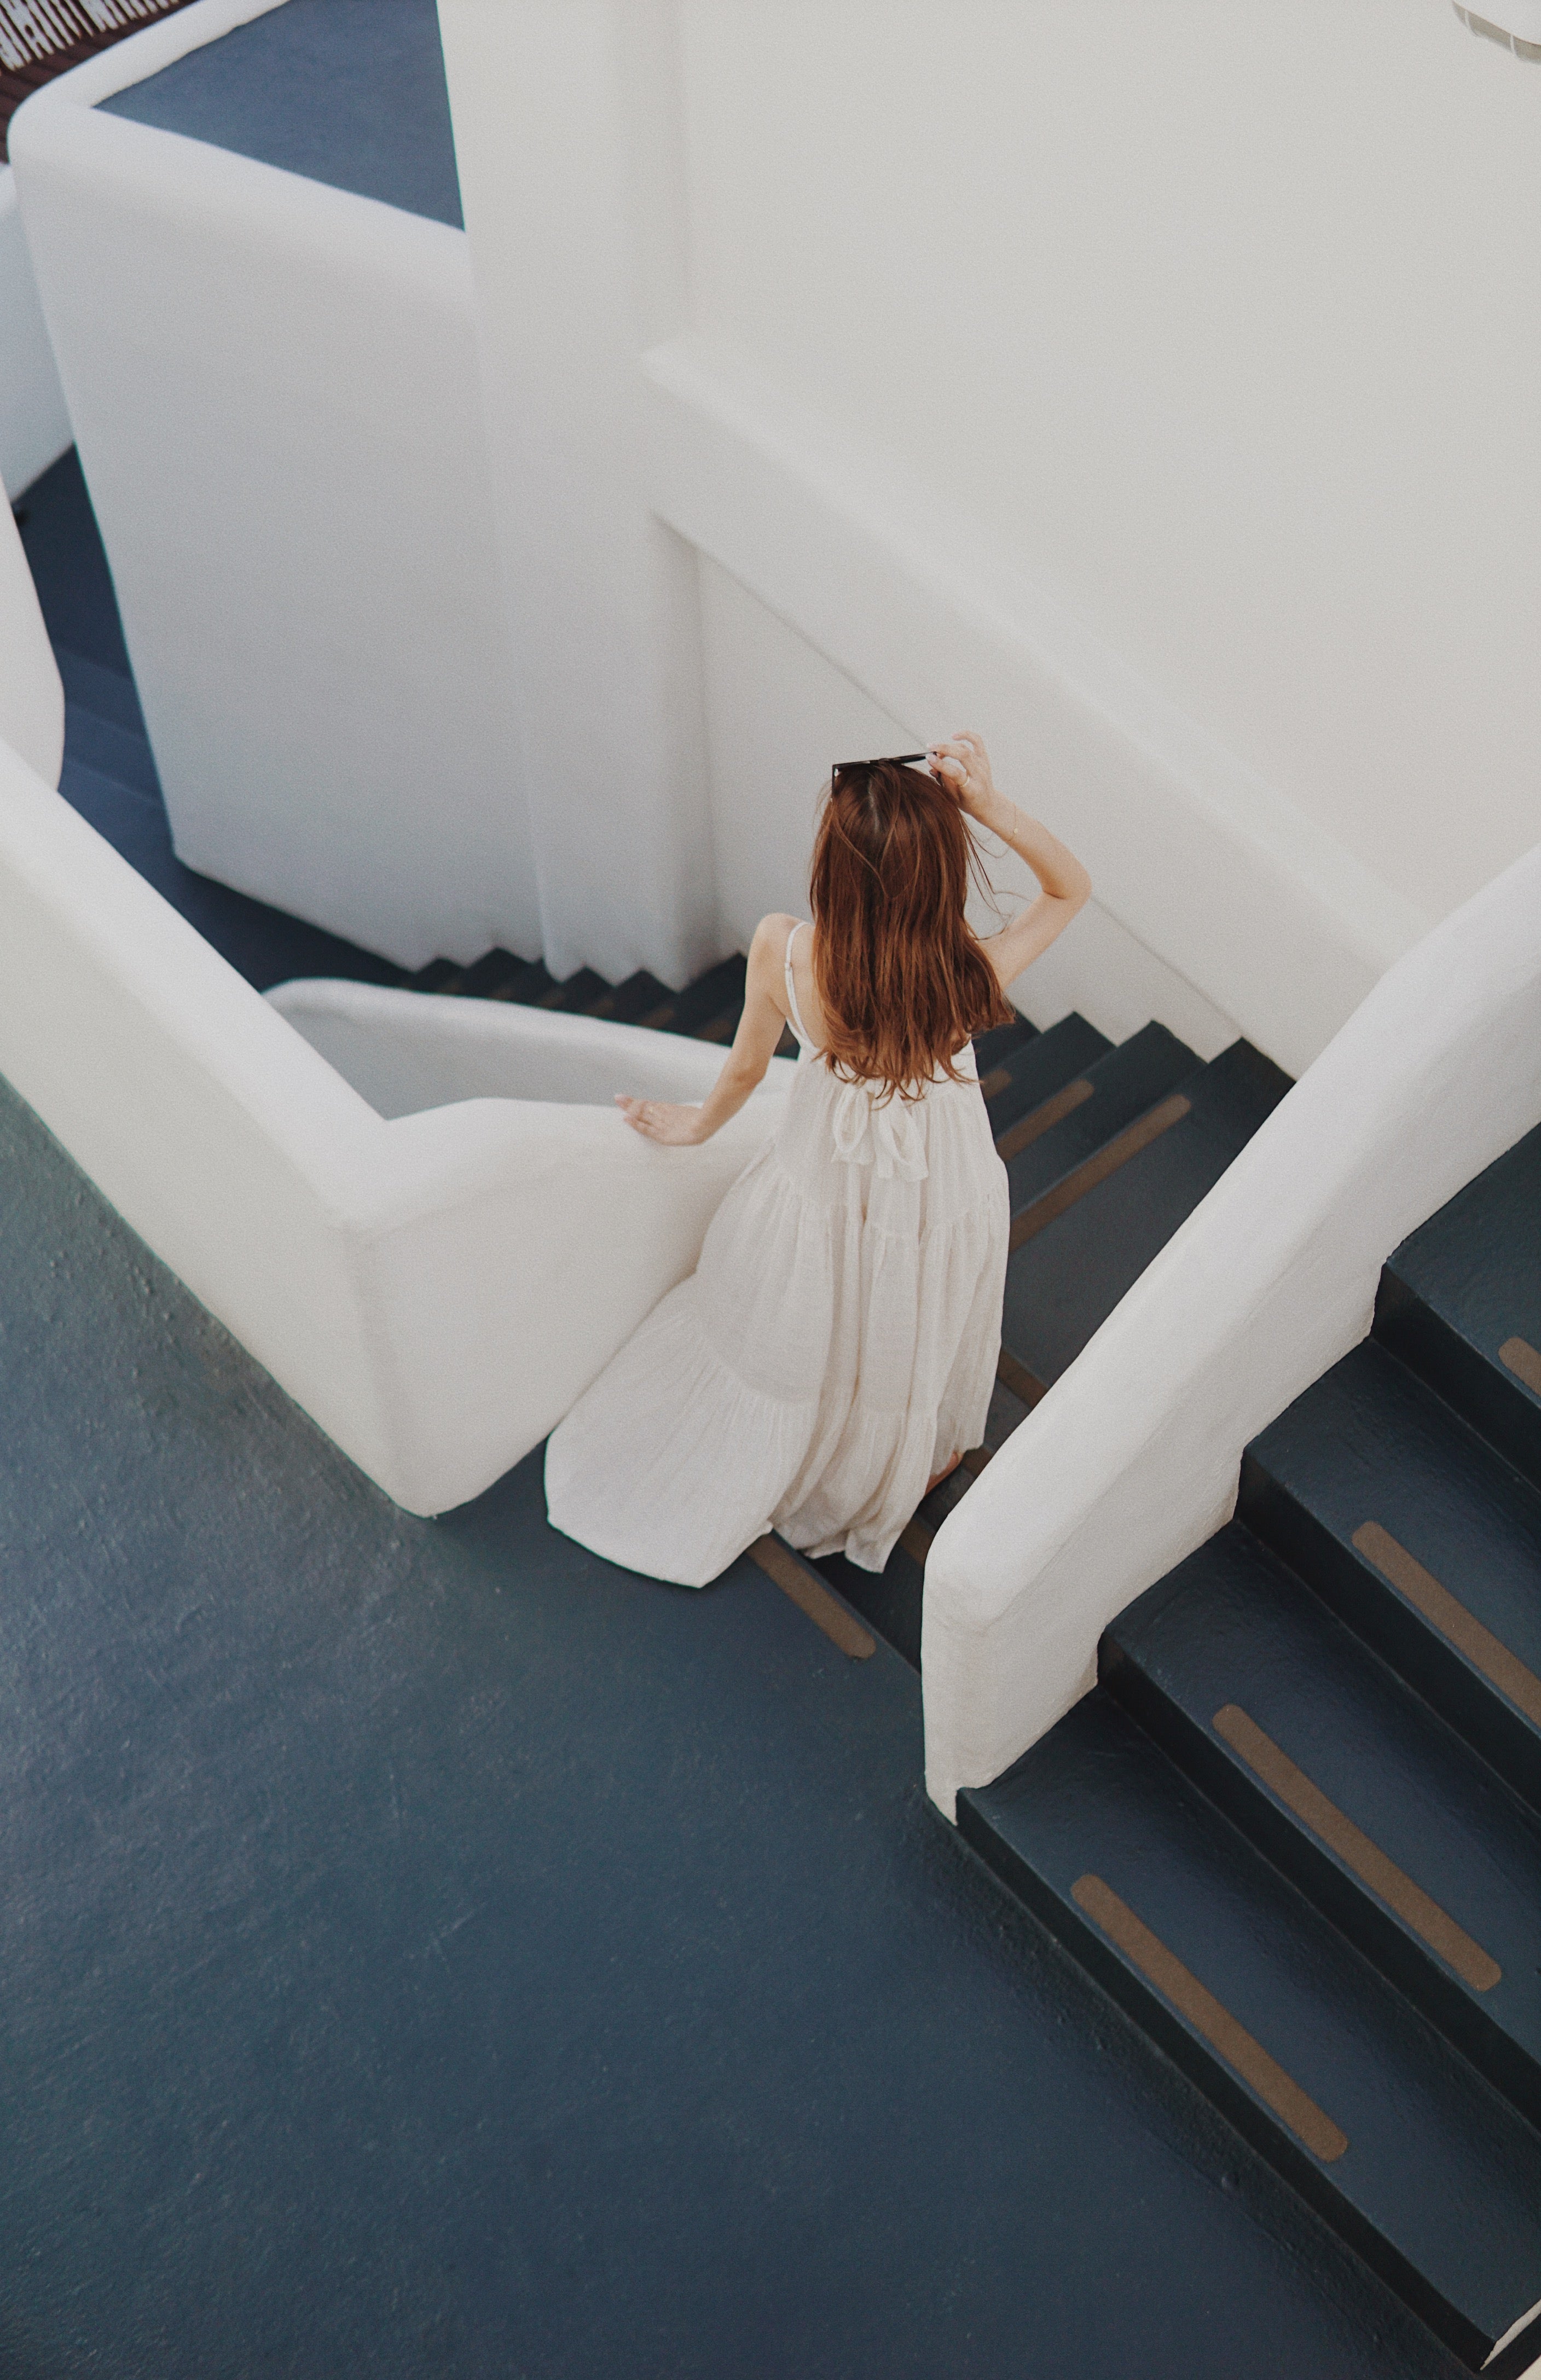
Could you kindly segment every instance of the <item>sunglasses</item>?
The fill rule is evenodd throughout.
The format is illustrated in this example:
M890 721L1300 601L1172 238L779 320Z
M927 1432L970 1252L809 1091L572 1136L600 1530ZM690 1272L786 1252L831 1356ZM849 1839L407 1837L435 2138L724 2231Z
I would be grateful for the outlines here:
M880 764L908 765L927 760L929 756L924 752L895 756L885 756L881 759L834 764L831 770L831 786L841 773L858 769L869 769Z

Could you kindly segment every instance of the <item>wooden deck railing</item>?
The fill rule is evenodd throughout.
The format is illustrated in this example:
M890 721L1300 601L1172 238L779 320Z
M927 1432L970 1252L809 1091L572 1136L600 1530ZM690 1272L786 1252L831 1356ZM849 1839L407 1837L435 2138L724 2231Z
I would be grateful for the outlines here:
M4 160L10 116L30 92L88 57L153 20L189 4L189 0L0 0L0 160Z

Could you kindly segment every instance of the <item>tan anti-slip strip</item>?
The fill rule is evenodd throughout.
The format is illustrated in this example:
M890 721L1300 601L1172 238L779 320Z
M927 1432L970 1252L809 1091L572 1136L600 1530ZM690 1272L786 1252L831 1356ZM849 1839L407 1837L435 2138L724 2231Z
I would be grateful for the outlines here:
M1537 1395L1541 1395L1541 1353L1521 1337L1513 1336L1505 1342L1499 1349L1499 1359L1511 1372Z
M997 1138L996 1150L1003 1161L1008 1161L1035 1141L1060 1121L1094 1096L1094 1087L1088 1080L1082 1078L1072 1082L1007 1129Z
M1003 1347L998 1356L997 1376L1002 1385L1031 1409L1048 1393L1047 1385L1039 1379Z
M747 1548L750 1558L845 1655L855 1659L868 1658L876 1650L875 1639L855 1621L836 1597L806 1570L795 1555L769 1533Z
M918 1517L913 1517L901 1533L898 1544L923 1570L935 1535Z
M1459 1651L1537 1726L1541 1726L1541 1680L1469 1611L1450 1592L1380 1524L1367 1522L1353 1533L1353 1543Z
M1087 1873L1073 1886L1073 1899L1313 2154L1326 2163L1341 2158L1349 2145L1347 2137L1254 2037L1100 1877Z
M1011 1224L1010 1245L1014 1249L1034 1236L1191 1111L1191 1101L1183 1094L1173 1094L1147 1112L1048 1192L1015 1216Z
M1365 1835L1240 1706L1230 1703L1215 1713L1213 1727L1279 1798L1474 1989L1486 1992L1501 1980L1500 1966L1421 1888Z

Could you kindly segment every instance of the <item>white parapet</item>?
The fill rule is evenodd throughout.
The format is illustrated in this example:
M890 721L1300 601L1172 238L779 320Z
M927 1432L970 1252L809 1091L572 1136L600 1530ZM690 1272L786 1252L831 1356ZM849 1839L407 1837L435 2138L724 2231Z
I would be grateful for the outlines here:
M13 168L0 166L0 483L13 502L72 442L71 427L38 296L20 216Z
M716 1076L722 1053L703 1044L561 1014L337 985L293 985L270 1002L254 991L8 747L0 745L0 1069L132 1227L344 1451L399 1504L426 1514L473 1497L540 1441L663 1293L690 1269L720 1197L770 1130L789 1068L704 1148L662 1149L634 1135L608 1101L617 1088L699 1099Z
M1230 1517L1244 1446L1369 1330L1379 1269L1393 1248L1462 1186L1541 1120L1541 844L1437 927L1386 974L945 1523L928 1555L922 1653L928 1791L950 1816L958 1790L998 1777L1094 1682L1097 1642L1108 1621Z
M440 954L467 962L498 942L527 957L541 949L538 890L513 710L466 237L457 228L107 112L96 103L268 9L274 0L200 0L46 85L14 117L10 141L34 270L107 553L178 856L193 868L415 967Z

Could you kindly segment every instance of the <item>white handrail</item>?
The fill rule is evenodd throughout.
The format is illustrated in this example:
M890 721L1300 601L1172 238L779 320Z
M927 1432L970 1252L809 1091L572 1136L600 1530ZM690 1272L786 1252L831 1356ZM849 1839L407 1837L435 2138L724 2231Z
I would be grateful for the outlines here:
M1399 1242L1541 1119L1541 844L1427 934L1389 970L940 1530L928 1559L922 1649L928 1791L949 1816L958 1790L999 1776L1094 1682L1097 1640L1110 1621L1230 1516L1244 1445L1368 1330L1379 1269Z
M618 1087L698 1100L717 1076L722 1053L710 1045L594 1020L346 985L297 985L265 1002L6 745L0 742L0 1068L127 1222L336 1442L398 1502L419 1513L443 1511L479 1492L543 1438L667 1289L691 1269L720 1197L771 1131L787 1066L704 1148L661 1149L630 1132L609 1101Z

